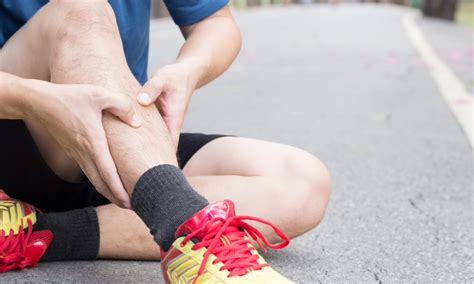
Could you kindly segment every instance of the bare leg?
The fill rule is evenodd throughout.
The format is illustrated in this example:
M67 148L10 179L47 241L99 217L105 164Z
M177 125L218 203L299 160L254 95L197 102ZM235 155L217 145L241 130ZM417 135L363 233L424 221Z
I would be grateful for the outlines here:
M194 188L211 202L226 199L234 200L239 215L257 216L270 221L279 227L292 239L312 229L319 224L323 217L328 201L330 189L330 180L327 169L318 159L303 151L284 145L250 139L228 137L212 141L195 154L183 170ZM105 258L144 259L159 259L158 248L137 216L128 210L121 209L114 205L108 205L97 208L101 231L101 241L99 257ZM255 224L269 240L276 241L275 236L270 229Z

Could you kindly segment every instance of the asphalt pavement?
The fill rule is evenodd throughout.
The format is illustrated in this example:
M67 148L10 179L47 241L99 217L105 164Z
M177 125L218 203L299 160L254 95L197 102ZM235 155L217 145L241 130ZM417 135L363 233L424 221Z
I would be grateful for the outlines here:
M472 150L461 128L443 100L426 66L408 39L401 19L414 11L396 6L361 4L259 8L237 11L236 17L244 36L244 44L239 58L223 77L195 94L185 126L185 131L231 134L280 142L303 148L320 157L330 169L333 181L333 192L326 218L317 229L293 241L289 248L269 253L266 258L279 271L299 283L383 282L456 283L473 282L473 159ZM162 283L159 263L127 261L97 261L93 262L67 262L42 264L36 269L0 275L0 282L51 282ZM472 29L437 20L418 19L417 23L435 49L472 92L474 51ZM178 29L167 19L152 22L150 71L173 60L182 41Z

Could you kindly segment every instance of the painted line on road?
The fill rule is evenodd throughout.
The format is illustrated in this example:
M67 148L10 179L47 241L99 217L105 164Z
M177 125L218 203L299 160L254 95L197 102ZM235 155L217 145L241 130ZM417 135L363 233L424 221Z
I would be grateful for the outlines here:
M474 148L473 118L474 108L471 96L466 89L465 85L458 79L454 73L440 58L432 47L425 38L415 21L415 16L408 15L403 18L403 23L409 38L417 51L429 68L430 73L437 85L444 99L457 119L468 138L472 148Z

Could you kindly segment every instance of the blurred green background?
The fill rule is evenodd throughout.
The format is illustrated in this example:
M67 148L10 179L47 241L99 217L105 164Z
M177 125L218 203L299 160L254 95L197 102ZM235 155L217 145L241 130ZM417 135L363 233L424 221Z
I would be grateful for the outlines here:
M460 0L459 2L459 6L457 10L455 18L458 23L464 24L471 25L469 26L474 27L474 1L472 0Z
M278 5L283 5L323 3L339 4L340 3L366 3L370 2L374 3L390 3L399 5L410 6L422 10L424 15L437 18L442 18L448 20L453 20L457 23L474 27L474 0L231 0L231 5L236 8L245 8L261 6ZM165 17L169 15L163 3L163 0L152 0L153 9L152 10L152 18Z

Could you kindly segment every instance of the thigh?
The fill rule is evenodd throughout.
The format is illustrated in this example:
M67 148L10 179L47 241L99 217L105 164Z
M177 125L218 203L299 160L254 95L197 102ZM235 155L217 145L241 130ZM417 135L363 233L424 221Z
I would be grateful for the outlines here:
M186 166L189 161L201 148L209 143L213 140L228 136L226 135L213 134L191 133L181 133L178 146L177 153L177 158L180 168L182 169Z
M45 34L43 31L48 28L53 28L53 25L45 26L47 21L43 19L55 18L60 22L59 16L46 5L42 8L6 42L0 51L0 71L9 73L20 77L40 80L49 81L50 77L49 59L52 52ZM80 170L77 164L72 160L38 121L29 120L25 122L38 148L43 156L45 161L54 172L63 178L71 181L76 180L80 174Z
M215 175L261 176L290 176L301 172L302 165L306 165L309 160L314 160L313 156L304 151L287 145L248 138L234 137L223 137L214 140L202 147L189 161L184 169L185 175L190 176Z

